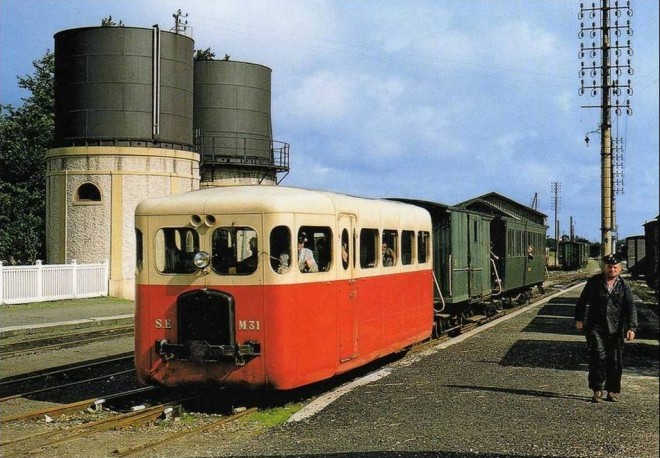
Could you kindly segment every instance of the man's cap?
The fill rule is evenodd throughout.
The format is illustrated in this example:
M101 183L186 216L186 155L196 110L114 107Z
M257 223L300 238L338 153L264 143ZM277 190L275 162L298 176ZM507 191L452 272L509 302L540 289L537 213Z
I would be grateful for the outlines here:
M609 264L613 265L621 263L621 259L618 255L614 254L609 254L602 259L605 264Z

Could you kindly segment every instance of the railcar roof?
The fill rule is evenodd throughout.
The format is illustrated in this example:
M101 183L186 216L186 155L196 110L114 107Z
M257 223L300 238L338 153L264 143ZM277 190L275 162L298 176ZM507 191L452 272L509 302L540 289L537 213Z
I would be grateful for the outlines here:
M280 186L252 185L230 186L209 188L163 197L151 198L141 202L136 209L136 215L198 214L295 212L323 214L334 214L340 211L373 211L377 209L393 211L405 211L411 214L426 213L423 209L402 203L380 199L356 197L332 192Z

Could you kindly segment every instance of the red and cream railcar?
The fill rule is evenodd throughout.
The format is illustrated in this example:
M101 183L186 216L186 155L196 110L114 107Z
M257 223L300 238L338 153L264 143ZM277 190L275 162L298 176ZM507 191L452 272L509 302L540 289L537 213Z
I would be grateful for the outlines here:
M136 210L137 264L136 280L135 363L140 383L173 386L196 384L232 385L263 389L289 389L326 379L401 349L430 336L433 324L431 218L425 209L403 203L277 186L239 186L206 189L142 202Z

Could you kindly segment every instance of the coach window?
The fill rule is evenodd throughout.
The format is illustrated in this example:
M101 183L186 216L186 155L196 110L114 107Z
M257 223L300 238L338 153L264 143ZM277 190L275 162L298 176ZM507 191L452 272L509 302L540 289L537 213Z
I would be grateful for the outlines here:
M377 250L379 239L379 234L377 229L371 229L365 228L360 230L360 268L372 268L376 266Z
M418 263L421 264L426 263L429 257L430 245L429 240L430 242L430 233L426 231L419 231L417 240L418 256Z
M301 226L298 232L298 241L302 240L302 247L311 251L319 272L324 272L329 270L332 262L332 232L329 226ZM304 260L305 253L301 252L296 254L297 258L297 262L301 272L308 273L315 271L312 262L312 267Z
M197 270L192 261L194 255L199 249L199 237L197 231L191 228L162 228L157 231L155 239L155 254L156 268L162 273L192 273Z
M143 236L140 230L136 228L135 230L136 238L136 269L138 273L142 271L143 267Z
M407 265L412 264L414 257L413 258L414 252L413 254L414 247L415 235L414 231L403 230L402 233L401 254L402 264Z
M277 226L271 231L270 238L270 261L271 267L276 273L283 274L290 270L291 262L291 232L288 226Z
M218 273L224 275L248 275L256 271L259 263L259 243L257 231L250 227L233 226L217 228L213 233L212 238L212 267Z
M398 240L398 234L396 230L383 229L381 255L382 257L381 262L384 267L389 267L393 266L397 264Z

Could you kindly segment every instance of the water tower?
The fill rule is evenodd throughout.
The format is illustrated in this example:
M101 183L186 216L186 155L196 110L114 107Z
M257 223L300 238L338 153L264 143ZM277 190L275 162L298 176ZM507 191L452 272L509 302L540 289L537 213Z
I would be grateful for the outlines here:
M55 34L55 147L47 152L47 257L49 263L67 263L74 259L81 263L110 261L110 296L133 298L135 253L134 209L145 198L189 191L199 188L199 157L193 141L193 40L184 35L154 28L110 27L94 27L65 30Z
M289 144L273 141L271 117L271 69L262 65L228 60L227 56L224 60L199 60L194 63L194 114L193 119L196 149L200 152L201 168L201 187L220 186L239 184L278 184L277 173L289 171Z

